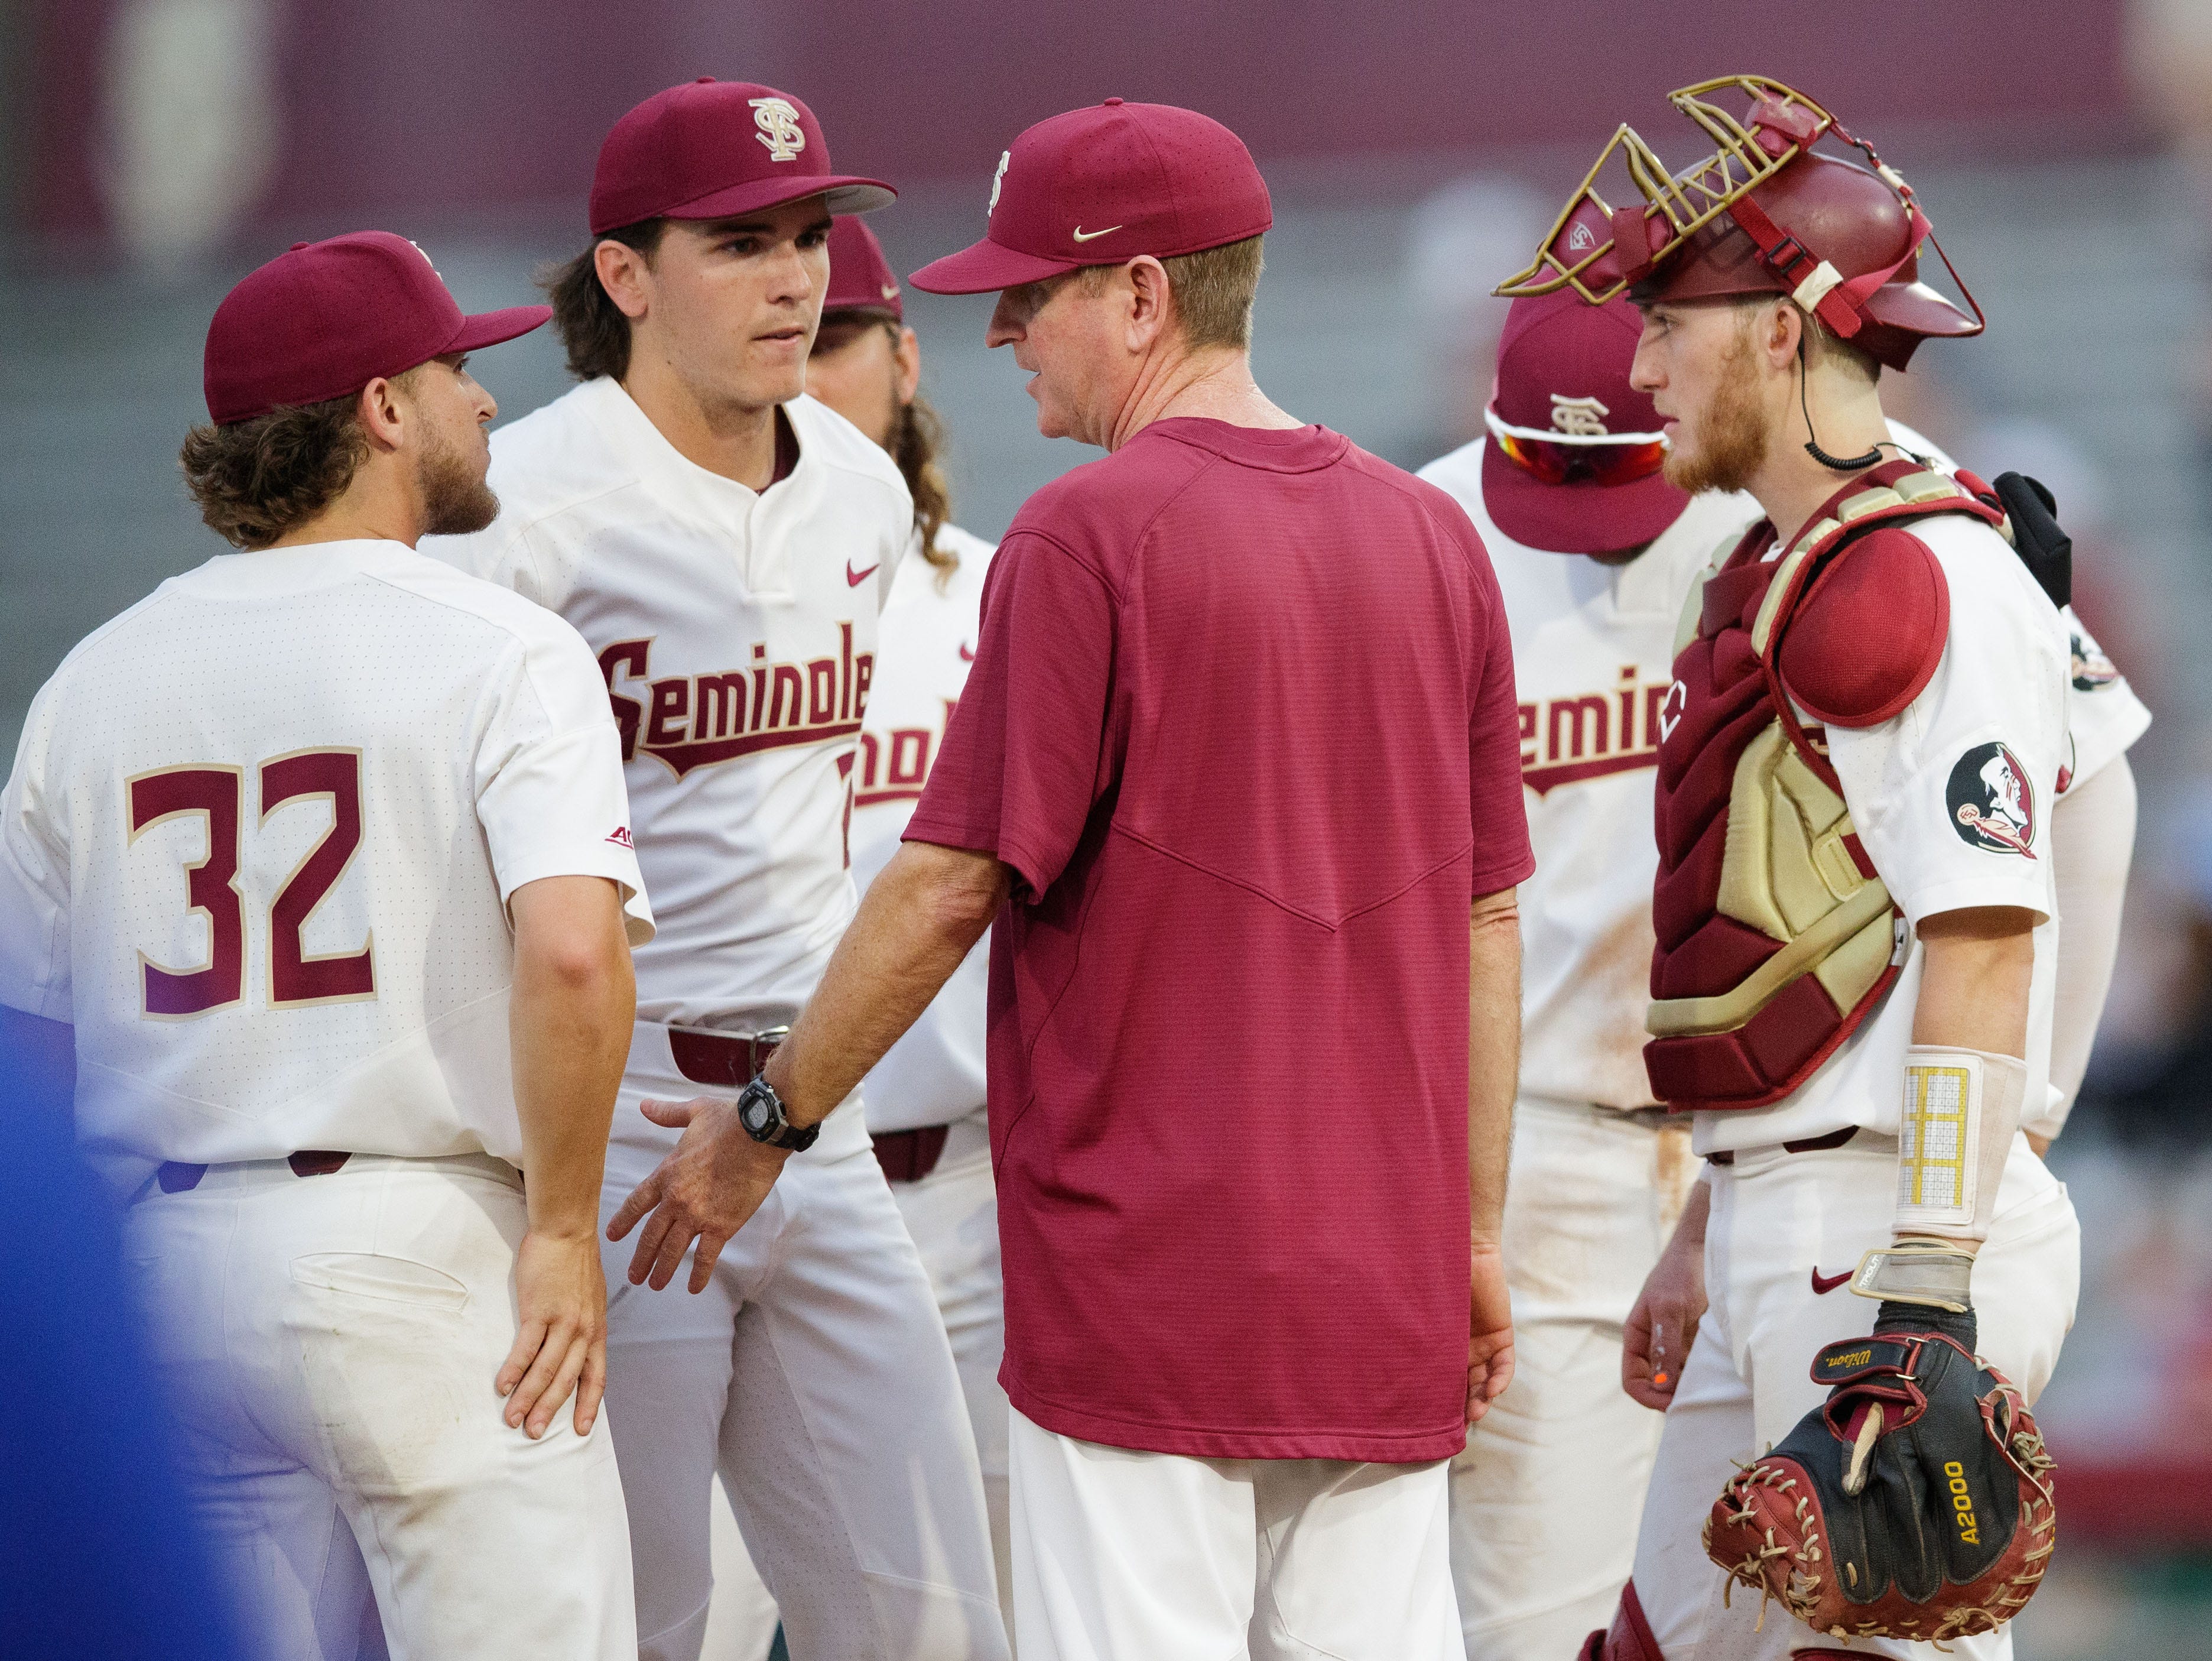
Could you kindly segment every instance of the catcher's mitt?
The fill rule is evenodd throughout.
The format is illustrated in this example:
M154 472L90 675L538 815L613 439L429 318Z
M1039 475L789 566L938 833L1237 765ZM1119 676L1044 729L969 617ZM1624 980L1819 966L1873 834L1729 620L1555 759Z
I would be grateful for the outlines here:
M1807 1415L1772 1451L1739 1471L1714 1505L1703 1534L1706 1553L1737 1581L1780 1600L1790 1614L1826 1635L1937 1640L1992 1632L2027 1603L2045 1568L2057 1536L2051 1461L2019 1390L1974 1357L1975 1316L1884 1301L1872 1338L1831 1342L1818 1354L1811 1376L1835 1387L1824 1407Z

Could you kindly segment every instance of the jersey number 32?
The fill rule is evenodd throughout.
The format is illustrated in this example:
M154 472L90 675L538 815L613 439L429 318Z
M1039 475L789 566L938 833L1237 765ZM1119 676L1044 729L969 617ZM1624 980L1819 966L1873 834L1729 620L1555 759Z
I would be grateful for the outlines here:
M185 867L188 904L208 921L211 946L204 966L182 970L161 966L139 952L143 1015L153 1019L187 1019L243 1000L246 922L239 884L244 774L236 767L198 764L157 770L134 776L126 782L131 841L166 820L198 815L205 824L205 857ZM263 762L257 767L260 820L297 800L322 799L330 803L331 828L289 875L269 907L269 995L271 1007L295 1007L375 996L372 941L356 952L310 957L302 947L301 929L350 862L362 837L359 754L355 750L297 751Z

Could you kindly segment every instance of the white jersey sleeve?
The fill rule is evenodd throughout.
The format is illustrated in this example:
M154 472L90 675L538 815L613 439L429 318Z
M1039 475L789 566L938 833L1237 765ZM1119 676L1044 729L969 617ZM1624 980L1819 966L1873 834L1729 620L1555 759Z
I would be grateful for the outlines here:
M647 942L654 932L634 850L617 730L609 715L604 688L586 647L565 624L516 643L497 688L492 713L476 753L477 814L484 833L503 904L526 883L556 875L596 874L613 879L623 891L627 935L633 947Z
M45 776L51 725L52 688L51 682L30 709L4 794L0 794L0 1004L56 1022L71 1021L69 862L65 829L58 820Z
M2066 755L2066 641L2056 613L2002 539L1984 525L1957 514L1917 522L1911 529L1937 556L1952 596L1947 643L1934 676L1910 707L1891 720L1863 730L1830 727L1826 741L1860 837L1881 878L1911 923L1950 910L1984 906L2023 907L2044 921L2056 915L2048 822Z
M586 648L557 617L390 542L346 542L224 557L178 578L79 646L40 696L0 810L0 1000L76 1028L77 1130L93 1161L126 1186L164 1160L209 1164L276 1158L306 1147L421 1158L481 1150L520 1163L507 1014L514 946L504 902L520 884L553 875L603 876L622 891L633 942L653 929L629 834L614 725Z

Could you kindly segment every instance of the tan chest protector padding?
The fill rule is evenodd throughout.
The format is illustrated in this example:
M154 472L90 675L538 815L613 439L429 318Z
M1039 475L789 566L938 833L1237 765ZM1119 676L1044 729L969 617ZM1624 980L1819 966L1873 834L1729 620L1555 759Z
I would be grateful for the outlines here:
M1782 947L1735 987L1719 995L1654 1001L1648 1013L1647 1029L1655 1037L1722 1031L1740 1028L1791 980L1810 972L1841 1010L1850 1010L1874 988L1893 960L1898 943L1889 893L1878 879L1863 873L1847 841L1854 830L1843 799L1813 772L1775 721L1750 742L1738 763L1731 788L1717 911L1779 942Z

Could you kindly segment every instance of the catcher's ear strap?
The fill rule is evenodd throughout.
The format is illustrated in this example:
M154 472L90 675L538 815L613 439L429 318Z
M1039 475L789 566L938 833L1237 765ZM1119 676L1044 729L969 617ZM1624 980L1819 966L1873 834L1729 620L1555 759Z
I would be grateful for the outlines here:
M1976 1243L1987 1238L2007 1158L2018 1128L2028 1078L2027 1064L2018 1058L1972 1050L1915 1044L1907 1050L1899 1132L1895 1232L1900 1236L1936 1236Z

